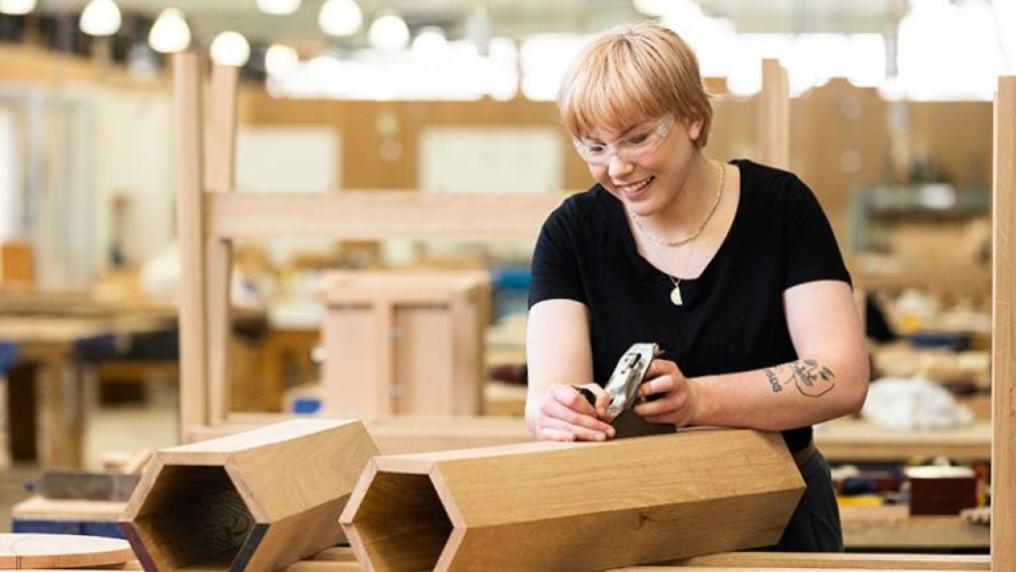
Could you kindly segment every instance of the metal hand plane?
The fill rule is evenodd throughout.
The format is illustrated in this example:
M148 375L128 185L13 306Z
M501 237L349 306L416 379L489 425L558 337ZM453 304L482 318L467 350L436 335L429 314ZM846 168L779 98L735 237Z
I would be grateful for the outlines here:
M662 353L656 343L635 343L622 355L604 389L610 399L606 412L610 418L614 418L627 409L633 407L637 399L638 389L652 360ZM595 406L595 395L586 388L575 387L591 404Z

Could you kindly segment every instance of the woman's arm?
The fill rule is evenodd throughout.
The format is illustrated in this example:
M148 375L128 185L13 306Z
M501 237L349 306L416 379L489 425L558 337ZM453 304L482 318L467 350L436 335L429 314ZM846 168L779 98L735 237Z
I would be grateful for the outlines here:
M784 291L784 303L788 327L799 360L759 370L686 379L674 362L658 360L651 366L642 390L644 395L663 393L661 399L636 406L635 411L651 422L745 427L773 431L791 429L825 421L859 411L866 396L870 372L859 318L849 287L845 282L828 280L804 283Z
M603 440L614 435L614 429L597 418L597 410L604 413L607 402L606 393L593 382L592 354L589 338L588 308L580 302L566 299L551 299L537 303L529 310L526 345L527 351L528 387L526 406L526 420L530 431L536 439L569 441L580 440ZM597 398L596 407L591 406L572 386L583 385L593 391Z

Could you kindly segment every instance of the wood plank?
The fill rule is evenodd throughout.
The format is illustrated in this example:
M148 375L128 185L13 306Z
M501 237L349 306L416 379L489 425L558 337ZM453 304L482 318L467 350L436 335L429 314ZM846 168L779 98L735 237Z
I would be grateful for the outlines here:
M204 210L202 179L202 115L199 59L195 53L180 53L173 56L176 158L177 162L177 218L181 255L179 293L181 432L188 427L208 424L209 420L207 392L208 342L207 320L204 310L207 292L204 237Z
M334 545L343 537L336 520L357 479L377 449L360 421L298 419L223 438L158 451L120 519L124 533L145 568L172 569L189 566L262 570L280 568Z
M979 420L969 427L937 431L890 431L866 421L854 419L839 419L816 427L815 440L819 449L827 459L839 461L904 461L917 457L932 458L940 455L965 461L987 460L991 456L991 424L987 421Z
M232 262L232 242L218 238L207 238L206 245L207 282L204 308L208 334L208 396L209 418L212 423L221 422L228 412L230 401L229 382L230 291ZM208 191L214 193L230 192L235 183L235 158L237 111L237 89L239 70L235 66L214 65L212 77L211 109L205 185Z
M684 570L689 566L708 568L737 567L823 569L835 568L857 570L883 569L902 570L936 570L983 571L990 570L990 558L986 556L902 554L855 554L809 553L747 552L733 552L701 556L673 563L673 567L663 566L643 567L642 570L660 572L670 569L675 570Z
M264 238L284 236L317 236L340 240L376 240L406 238L421 239L502 240L535 240L545 219L566 197L562 194L523 194L477 195L435 194L407 191L346 191L339 193L209 193L205 198L210 236L216 238Z
M1016 76L1000 77L995 105L993 207L993 247L992 364L993 406L992 494L991 550L994 570L1016 570L1016 493L1012 485L1016 480L1016 390L1014 355L1016 351L1016 311L1016 196L1016 91Z
M790 103L788 77L787 72L776 59L765 59L762 63L762 88L760 93L759 118L759 139L760 161L764 164L783 169L788 169L790 161Z
M665 435L590 443L535 442L472 450L375 457L358 483L340 520L362 564L377 570L457 570L490 569L533 570L578 570L599 569L774 544L779 538L803 490L803 481L779 435L746 430L700 429ZM504 538L512 538L510 549L490 549L505 546Z

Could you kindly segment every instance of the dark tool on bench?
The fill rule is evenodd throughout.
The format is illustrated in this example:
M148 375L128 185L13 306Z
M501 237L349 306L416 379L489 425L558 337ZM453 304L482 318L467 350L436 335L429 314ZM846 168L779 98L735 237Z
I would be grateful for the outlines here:
M662 354L657 344L653 343L635 343L622 355L604 389L610 399L606 412L608 417L614 418L627 409L633 407L637 400L638 389L647 370L653 359ZM590 404L595 406L595 394L587 388L579 386L574 387Z

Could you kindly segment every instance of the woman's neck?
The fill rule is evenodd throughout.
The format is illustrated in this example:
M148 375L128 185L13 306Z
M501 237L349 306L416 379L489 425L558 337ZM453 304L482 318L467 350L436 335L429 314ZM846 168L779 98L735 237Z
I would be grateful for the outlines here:
M680 184L680 188L673 195L670 201L654 214L641 219L642 224L655 235L671 239L676 239L690 234L698 229L715 203L720 174L719 169L723 167L696 150L690 158L686 176Z

